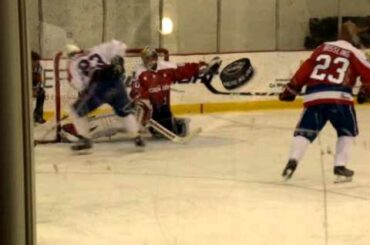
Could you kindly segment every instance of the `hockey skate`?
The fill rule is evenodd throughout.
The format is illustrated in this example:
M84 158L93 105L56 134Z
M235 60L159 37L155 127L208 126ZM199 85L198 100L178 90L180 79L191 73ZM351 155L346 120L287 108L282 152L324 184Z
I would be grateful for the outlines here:
M79 152L93 148L92 147L92 143L90 139L84 137L80 137L78 141L73 145L71 146L71 150L77 152Z
M175 132L178 136L182 137L186 137L187 136L189 132L189 128L190 120L189 118L175 118L174 121L176 126L175 127Z
M43 124L47 121L43 118L38 118L34 120L34 122L39 124Z
M336 181L335 179L334 183L338 183L351 182L352 180L353 174L354 176L354 171L346 168L345 166L335 166L334 169L334 174L336 177Z
M134 142L135 146L139 148L144 149L145 145L145 141L143 140L141 136L138 136L134 138Z
M297 161L293 159L290 159L287 164L283 171L282 175L285 179L286 180L290 179L292 176L297 166Z

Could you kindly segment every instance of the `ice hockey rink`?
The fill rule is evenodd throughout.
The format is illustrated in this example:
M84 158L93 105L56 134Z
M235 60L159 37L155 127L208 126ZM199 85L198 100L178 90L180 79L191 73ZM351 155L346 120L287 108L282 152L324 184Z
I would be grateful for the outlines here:
M203 127L202 133L187 144L181 145L165 141L148 140L145 152L137 152L130 141L118 141L97 143L89 155L73 155L69 149L70 144L58 144L38 145L35 149L38 245L63 245L67 244L92 245L224 245L269 245L313 245L368 245L370 240L370 164L368 159L370 148L370 107L357 107L360 135L356 138L349 167L355 170L354 180L349 183L334 184L333 165L332 165L336 134L328 123L319 137L310 147L292 179L286 182L281 179L281 172L286 163L294 128L300 116L301 109L212 114L192 116L191 128Z

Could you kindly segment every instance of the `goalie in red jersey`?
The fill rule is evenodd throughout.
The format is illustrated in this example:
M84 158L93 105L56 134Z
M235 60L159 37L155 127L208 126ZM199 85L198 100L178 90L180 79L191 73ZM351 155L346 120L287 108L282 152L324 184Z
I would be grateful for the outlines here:
M132 85L131 96L145 113L145 114L141 120L144 126L151 118L172 132L180 136L185 136L188 132L188 119L174 117L170 107L170 93L171 85L176 81L187 79L200 75L207 67L207 64L203 62L197 63L184 63L180 65L166 61L158 60L158 54L154 48L146 47L141 51L142 64L136 69ZM158 136L154 130L149 128L150 131L154 136Z

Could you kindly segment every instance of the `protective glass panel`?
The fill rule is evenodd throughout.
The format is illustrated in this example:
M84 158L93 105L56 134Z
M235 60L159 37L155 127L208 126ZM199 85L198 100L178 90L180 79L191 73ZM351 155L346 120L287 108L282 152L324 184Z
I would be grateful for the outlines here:
M285 0L278 1L279 8L277 34L278 32L278 41L277 50L296 50L311 49L324 41L334 40L337 38L338 22L338 11L337 0L328 0L324 1L318 0L299 0L295 1Z
M229 1L222 1L220 17L221 21L220 28L220 36L221 50L222 52L235 51L241 51L245 50L247 51L274 50L276 41L275 25L275 14L276 6L275 1L267 0L253 1L255 0L231 0Z
M341 16L343 17L342 22L344 26L349 29L353 39L355 39L360 47L363 48L365 47L368 48L370 47L370 2L365 0L357 0L355 3L351 1L347 1L341 0L343 1L339 1L340 11Z
M176 0L174 1L164 1L163 12L163 18L170 18L173 22L173 32L170 34L162 36L163 40L163 47L166 47L172 53L188 53L211 52L215 52L217 44L217 0L192 0L191 2L182 0Z
M153 1L146 0L136 1L123 1L95 0L83 1L67 0L60 4L60 1L54 0L38 1L39 12L40 28L41 32L32 34L32 40L40 39L41 45L41 52L44 57L52 57L57 52L63 49L66 43L75 43L84 48L89 48L99 43L110 40L113 38L124 41L130 48L137 48L152 44L152 38L155 46L157 40L156 31L158 28L158 5Z
M328 46L327 50L341 57L322 54L313 59L315 63L304 62L321 42L336 40L339 35L348 35L362 48L370 45L370 0L87 0L28 0L30 47L41 55L33 85L35 115L40 115L47 120L35 120L34 138L38 140L35 149L38 242L43 245L81 245L122 244L135 245L190 244L213 245L277 244L294 245L331 244L368 244L370 219L353 219L369 215L368 195L368 176L370 165L363 162L368 158L370 124L365 120L370 114L370 107L352 107L361 85L356 73L363 72L364 80L369 80L364 56L358 55L357 63L353 64L348 50ZM79 53L83 58L78 66L70 68L71 54L66 54L66 44L73 43L86 50L113 39L120 40L129 46L123 60L115 56L101 62L101 56L88 56L89 52ZM334 163L340 165L345 162L356 171L355 181L347 186L334 185ZM103 105L85 116L87 124L71 112L71 105L77 102L91 109ZM71 84L73 68L85 75L87 90L78 91ZM359 126L361 133L353 145L353 157L349 162L349 150ZM138 131L147 144L144 150L136 138ZM363 89L363 101L370 102L369 92ZM351 172L342 172L345 181L351 181ZM86 151L70 150L79 143ZM297 79L303 84L290 84L295 73ZM85 125L85 139L77 132ZM314 79L310 90L304 82ZM130 93L141 88L144 92ZM300 160L297 169L294 160Z

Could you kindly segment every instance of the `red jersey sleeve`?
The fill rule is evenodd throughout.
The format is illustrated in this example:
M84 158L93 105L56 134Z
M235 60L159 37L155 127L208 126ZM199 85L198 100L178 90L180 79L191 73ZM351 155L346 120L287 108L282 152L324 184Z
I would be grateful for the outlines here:
M173 78L177 81L180 80L189 79L199 74L199 67L203 64L201 63L184 63L186 64L182 64L177 67L174 72L175 74L175 78Z
M291 79L291 81L290 83L295 87L302 88L308 81L313 69L315 65L314 59L315 55L315 53L313 53L311 57L304 61L304 62L299 68Z
M279 95L279 99L283 101L293 101L298 93L299 93L304 85L309 81L309 77L311 73L314 66L314 61L313 57L316 55L315 52L311 55L311 57L306 60L299 68L293 76L288 84L285 86L283 91Z
M366 60L365 56L357 55L355 54L351 56L351 64L354 66L355 70L360 77L361 79L362 84L365 89L370 92L370 62Z
M141 76L139 76L139 78L134 80L131 86L130 97L135 100L136 99L149 99L149 93L147 87L146 89L146 85Z

